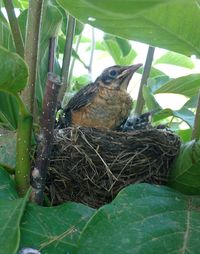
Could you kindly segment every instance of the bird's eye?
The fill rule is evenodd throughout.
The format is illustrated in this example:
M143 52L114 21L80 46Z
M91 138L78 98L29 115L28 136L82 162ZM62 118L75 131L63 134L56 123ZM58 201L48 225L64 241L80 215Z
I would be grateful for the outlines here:
M116 70L111 70L109 73L110 76L112 77L116 77L118 73L117 72Z

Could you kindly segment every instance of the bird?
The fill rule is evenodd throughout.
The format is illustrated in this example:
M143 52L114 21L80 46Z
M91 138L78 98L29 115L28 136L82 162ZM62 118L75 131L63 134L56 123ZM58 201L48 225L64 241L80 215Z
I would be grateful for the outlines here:
M80 90L72 97L68 103L63 109L58 120L58 127L59 129L71 126L88 127L100 129L104 129L115 130L126 120L132 108L132 100L131 96L127 93L127 88L131 79L133 75L143 64L134 64L136 65L124 66L116 65L106 68L97 78L94 82L87 85Z

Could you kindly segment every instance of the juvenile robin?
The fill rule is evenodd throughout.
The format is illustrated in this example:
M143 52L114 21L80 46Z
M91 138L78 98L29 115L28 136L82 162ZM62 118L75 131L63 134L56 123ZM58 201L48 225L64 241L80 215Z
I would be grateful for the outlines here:
M96 79L94 83L89 84L83 88L69 101L67 105L64 109L59 119L59 128L62 128L70 126L77 126L90 127L104 129L111 129L113 130L119 127L127 118L131 110L132 106L132 100L130 96L127 92L127 88L130 81L135 71L143 65L137 63L136 65L126 66L120 66L116 65L105 69L100 76Z

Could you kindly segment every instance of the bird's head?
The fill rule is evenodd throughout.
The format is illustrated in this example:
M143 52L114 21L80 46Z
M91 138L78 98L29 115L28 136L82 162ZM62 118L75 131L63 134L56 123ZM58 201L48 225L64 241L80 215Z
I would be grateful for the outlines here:
M137 65L125 66L121 66L117 65L110 67L106 68L102 73L97 79L96 82L98 82L100 86L103 86L108 88L109 89L114 89L127 90L128 85L132 77L136 70L140 68L143 65L141 64L135 64Z

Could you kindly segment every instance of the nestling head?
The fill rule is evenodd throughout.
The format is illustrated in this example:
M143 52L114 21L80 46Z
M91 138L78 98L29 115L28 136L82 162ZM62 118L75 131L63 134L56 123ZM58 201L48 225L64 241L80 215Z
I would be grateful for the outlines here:
M136 65L125 66L121 66L117 65L110 67L106 68L102 73L96 80L95 82L98 82L100 86L103 86L109 88L107 89L112 89L127 90L128 85L133 75L136 71L138 69L143 65L141 64L134 64Z

